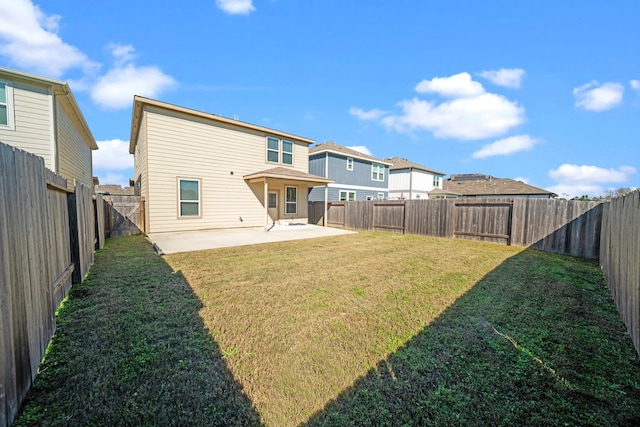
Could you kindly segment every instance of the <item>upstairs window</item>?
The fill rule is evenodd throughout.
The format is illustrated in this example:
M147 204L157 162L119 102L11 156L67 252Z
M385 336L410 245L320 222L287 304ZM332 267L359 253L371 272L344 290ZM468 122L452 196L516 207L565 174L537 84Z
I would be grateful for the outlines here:
M372 164L372 178L370 178L374 181L384 181L384 165Z
M272 137L267 137L267 143L266 152L267 162L284 164L287 165L293 165L294 144L293 142Z
M346 165L347 163L346 169L349 171L353 171L354 159L350 157L348 157L347 160Z
M279 163L279 140L275 138L267 137L267 161L272 162Z
M285 164L292 165L293 163L293 143L290 141L283 140L282 143L282 163Z
M0 128L6 128L13 129L13 110L12 112L13 104L13 89L10 83L7 81L0 80Z
M438 187L439 185L440 177L434 175L433 180L433 185L434 187Z
M179 192L178 190L179 198L178 202L179 206L179 217L200 217L200 180L192 179L178 179Z

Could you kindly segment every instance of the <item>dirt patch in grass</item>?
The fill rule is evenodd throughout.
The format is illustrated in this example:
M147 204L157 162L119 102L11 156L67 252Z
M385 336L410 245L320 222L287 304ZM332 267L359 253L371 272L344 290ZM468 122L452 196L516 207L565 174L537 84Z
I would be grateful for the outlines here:
M624 329L596 262L493 244L382 233L361 234L206 251L157 257L141 237L114 239L97 256L88 280L76 289L60 311L58 331L17 425L292 425L636 425L640 412L640 362Z

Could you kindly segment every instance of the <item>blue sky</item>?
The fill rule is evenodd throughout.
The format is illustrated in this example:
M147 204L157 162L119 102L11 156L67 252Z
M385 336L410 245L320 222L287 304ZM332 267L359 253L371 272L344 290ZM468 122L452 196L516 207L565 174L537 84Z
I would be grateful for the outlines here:
M330 140L383 158L399 156L450 175L456 173L483 173L502 178L515 178L569 197L585 194L599 196L609 189L640 186L640 1L555 1L301 0L195 0L187 2L128 1L124 2L0 0L0 65L69 82L101 150L94 153L94 172L103 183L126 184L133 175L133 158L128 152L132 99L135 94L308 137L319 143Z

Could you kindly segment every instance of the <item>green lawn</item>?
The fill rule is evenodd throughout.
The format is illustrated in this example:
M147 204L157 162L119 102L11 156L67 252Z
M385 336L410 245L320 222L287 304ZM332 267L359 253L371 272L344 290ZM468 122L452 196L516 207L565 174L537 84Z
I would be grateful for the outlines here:
M58 314L58 330L16 425L372 425L637 425L640 421L640 361L619 318L597 262L493 244L381 233L361 233L354 235L206 251L157 257L142 236L113 239L96 256L96 261L83 285L76 286Z

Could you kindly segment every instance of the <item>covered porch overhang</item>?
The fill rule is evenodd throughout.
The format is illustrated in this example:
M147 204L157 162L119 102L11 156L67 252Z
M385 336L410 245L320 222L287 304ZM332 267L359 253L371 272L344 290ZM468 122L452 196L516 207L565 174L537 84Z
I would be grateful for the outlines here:
M324 186L324 209L323 226L327 226L326 222L328 206L328 184L334 183L334 180L295 170L282 167L274 168L246 175L243 178L248 184L263 183L265 218L265 231L269 230L269 211L268 196L270 183L286 184L298 186L302 186L307 188L312 187Z

